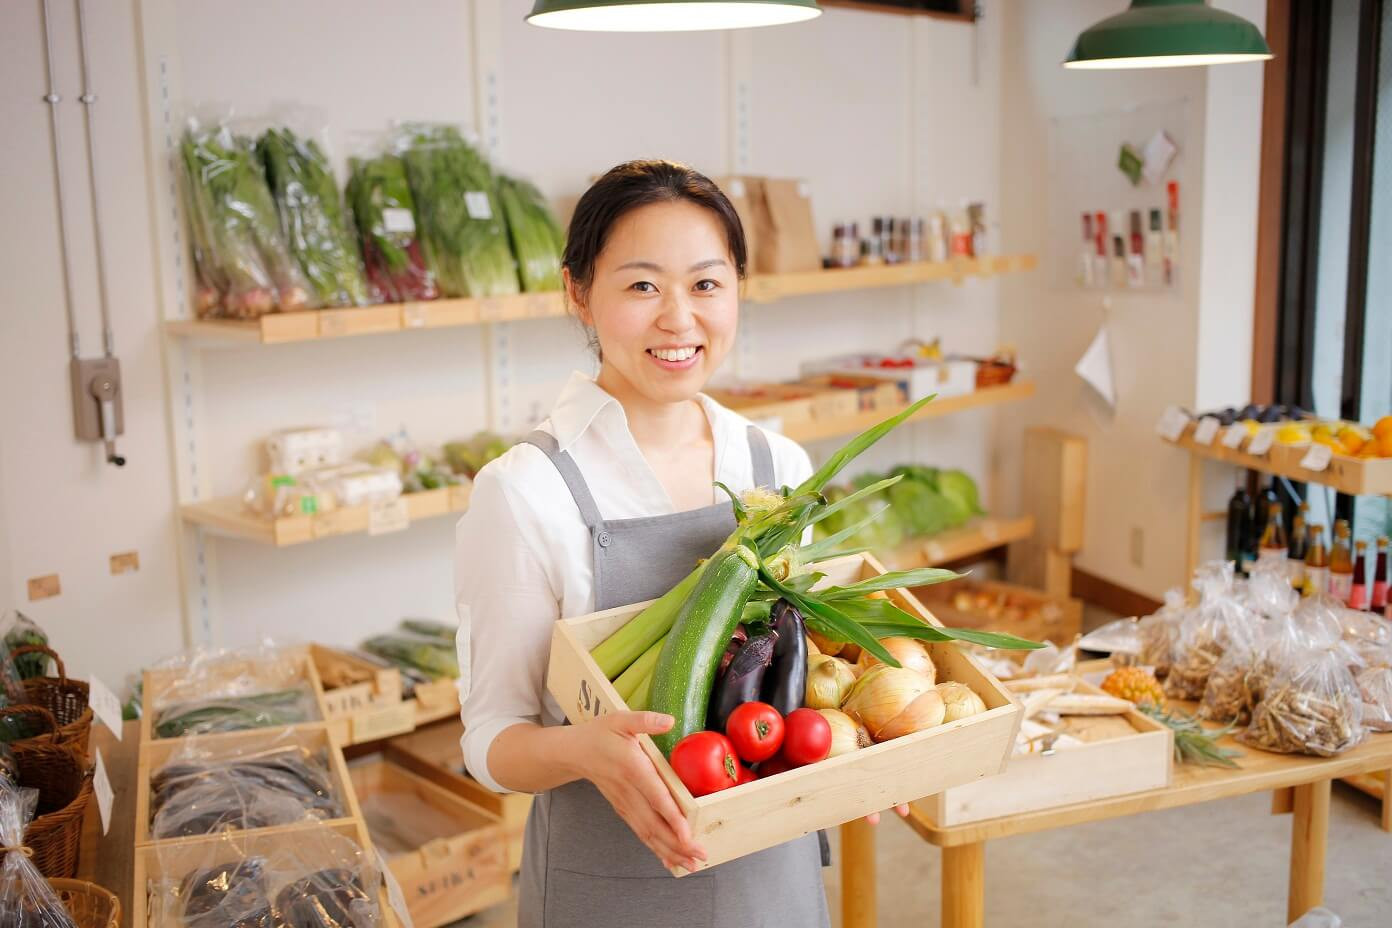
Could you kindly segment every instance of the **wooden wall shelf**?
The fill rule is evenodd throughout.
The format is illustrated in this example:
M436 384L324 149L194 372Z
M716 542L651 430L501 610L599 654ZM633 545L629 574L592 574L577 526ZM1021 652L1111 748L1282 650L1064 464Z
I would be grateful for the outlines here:
M914 422L1022 400L1035 395L1035 384L1031 381L1017 381L1005 385L980 388L971 393L937 399L917 412L907 421ZM855 435L896 413L899 409L875 409L852 416L832 419L814 419L790 424L783 432L789 437L801 443ZM759 418L759 407L740 410L746 417Z
M371 506L344 507L328 512L270 519L247 512L241 497L224 497L202 502L187 503L180 506L180 516L185 522L205 528L224 536L280 547L285 547L342 535L376 533ZM470 487L466 485L403 495L409 524L424 519L459 513L467 508Z

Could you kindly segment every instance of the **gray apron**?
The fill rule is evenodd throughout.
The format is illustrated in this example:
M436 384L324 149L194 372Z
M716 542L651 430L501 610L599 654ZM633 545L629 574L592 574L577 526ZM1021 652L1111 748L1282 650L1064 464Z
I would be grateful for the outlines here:
M536 796L526 827L519 890L519 928L724 928L773 928L830 926L820 869L824 839L814 834L679 879L672 877L590 782L581 780ZM599 611L659 597L678 583L699 559L710 556L736 527L729 502L669 515L605 521L572 457L559 449L554 437L538 430L524 440L546 453L563 477L591 534L594 569L594 610ZM752 425L748 430L755 485L775 488L772 458L765 434Z

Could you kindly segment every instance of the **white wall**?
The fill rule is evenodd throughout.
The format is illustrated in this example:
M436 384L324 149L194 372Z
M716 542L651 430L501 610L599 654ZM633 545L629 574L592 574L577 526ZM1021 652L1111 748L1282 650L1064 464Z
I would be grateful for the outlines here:
M1059 65L1078 32L1117 9L1114 0L1076 0L1067 4L1013 4L1005 10L1002 170L1006 249L1045 252L1047 246L1049 122L1054 118L1116 112L1131 107L1187 100L1187 172L1181 191L1181 282L1175 294L1115 294L1107 317L1118 403L1114 414L1106 411L1072 371L1103 320L1102 296L1021 277L1002 281L1001 339L1017 346L1041 388L1033 400L1005 411L998 421L997 446L1008 461L1017 459L1021 428L1046 423L1075 431L1089 440L1085 544L1075 561L1077 567L1154 597L1184 580L1188 462L1185 454L1162 445L1152 428L1167 404L1190 406L1222 395L1222 403L1245 402L1249 387L1260 102L1260 65L1234 65L1223 69L1181 69L1099 72L1065 70ZM1262 24L1264 3L1220 4ZM1137 529L1142 535L1140 563L1132 561L1132 538ZM1018 486L1018 478L1005 478L1006 491ZM1213 479L1230 487L1231 476Z
M214 636L235 644L267 634L350 643L404 615L450 615L452 527L443 519L387 538L346 538L280 551L210 536L200 549L173 519L176 477L192 493L236 494L259 464L258 441L276 427L317 422L365 426L347 437L363 442L403 425L425 443L466 435L488 424L486 331L466 329L277 347L197 350L170 341L171 405L166 407L160 315L180 316L174 225L169 222L162 85L169 86L168 131L196 104L224 104L252 117L286 101L317 106L339 161L355 143L401 117L475 122L479 93L475 81L476 14L506 9L487 54L497 59L502 167L535 179L550 196L576 196L590 176L625 158L655 155L683 159L713 174L734 169L733 84L744 80L749 98L748 170L809 179L823 237L835 219L919 213L936 203L1001 199L1001 19L992 6L981 26L832 10L815 23L739 35L613 36L550 33L521 24L522 3L427 0L387 7L364 0L248 1L232 17L214 0L127 0L95 5L94 66L99 82L108 257L119 348L125 366L128 468L119 472L99 464L95 449L72 441L45 123L37 3L0 7L0 116L4 121L0 275L5 281L0 349L0 518L0 597L23 606L26 577L61 572L65 593L28 610L49 627L76 670L114 678L180 645L180 552L187 555L191 628L201 628L204 596ZM747 310L741 360L745 376L791 377L799 359L836 351L892 347L902 337L942 335L950 347L984 352L996 347L998 282L972 282L799 299ZM568 370L590 364L573 324L553 319L512 328L517 371L513 406L526 421L543 415ZM906 457L966 467L989 485L991 413L983 412L908 428L869 461L884 466ZM72 198L86 347L95 347L86 218L77 192ZM74 96L75 46L65 4L57 4L64 96ZM81 178L79 114L65 103L68 176ZM105 574L108 553L139 549L142 572L116 579ZM146 114L155 185L146 185ZM142 66L155 104L147 111L140 84Z

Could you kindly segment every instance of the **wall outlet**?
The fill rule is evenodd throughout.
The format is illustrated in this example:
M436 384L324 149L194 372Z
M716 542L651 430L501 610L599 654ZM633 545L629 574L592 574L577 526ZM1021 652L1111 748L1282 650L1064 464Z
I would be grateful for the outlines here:
M1137 568L1142 568L1144 559L1144 532L1142 528L1138 526L1131 527L1130 546L1130 560L1133 566Z

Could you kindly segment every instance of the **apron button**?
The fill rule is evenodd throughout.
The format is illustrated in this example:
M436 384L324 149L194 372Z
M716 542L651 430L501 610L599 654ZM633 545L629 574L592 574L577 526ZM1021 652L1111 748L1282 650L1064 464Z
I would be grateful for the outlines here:
M596 541L602 547L606 547L610 544L611 538L610 534L606 531L599 532Z

